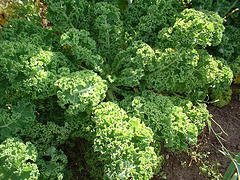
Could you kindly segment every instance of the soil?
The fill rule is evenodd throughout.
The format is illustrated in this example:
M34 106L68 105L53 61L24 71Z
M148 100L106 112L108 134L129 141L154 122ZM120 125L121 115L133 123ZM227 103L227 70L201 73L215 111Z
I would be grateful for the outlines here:
M233 89L233 94L232 99L230 104L222 108L220 108L210 105L208 107L209 112L213 115L213 120L217 123L212 122L212 127L215 132L221 133L222 131L216 123L220 125L223 130L228 134L224 136L224 132L221 136L226 140L221 140L224 146L231 152L235 154L240 152L240 132L239 134L240 126L240 97L239 92L240 86L235 85L232 89ZM202 163L197 160L196 161L192 158L186 153L173 154L169 153L164 153L166 161L164 165L163 170L166 174L166 179L173 180L206 180L211 178L204 175L199 171L199 165ZM226 171L231 161L218 150L221 150L221 145L214 134L206 128L200 136L199 141L197 146L192 148L196 151L209 154L205 161L211 162L211 163L223 176ZM153 179L163 179L157 177ZM219 166L216 164L219 163Z

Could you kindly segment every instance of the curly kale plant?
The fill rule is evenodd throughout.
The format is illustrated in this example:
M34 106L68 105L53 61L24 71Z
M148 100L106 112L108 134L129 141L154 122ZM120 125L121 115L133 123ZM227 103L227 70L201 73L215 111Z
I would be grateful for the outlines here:
M49 50L49 48L52 44L54 46L58 40L56 39L60 38L52 31L48 29L45 29L42 27L40 22L36 22L30 21L27 19L21 18L19 19L9 19L7 23L5 25L0 34L0 39L3 40L22 42L23 42L37 45L41 47L45 50ZM17 34L19 36L14 36Z
M149 2L149 6L147 7L147 11L145 15L141 16L138 24L136 28L137 30L137 37L138 37L145 42L149 43L150 44L155 44L157 34L162 28L167 27L173 25L178 15L182 9L180 2L181 1L169 0L159 0L161 1L157 1L154 4ZM138 19L140 18L136 17L134 18ZM132 13L131 15L128 16L132 16ZM131 13L131 8L130 11Z
M1 77L5 82L11 84L5 89L9 89L10 92L15 92L14 96L19 97L24 97L29 96L33 99L43 99L50 96L56 94L56 89L54 83L59 77L60 73L58 72L61 67L68 67L68 61L64 55L60 52L45 51L43 50L35 44L30 44L32 43L22 41L18 42L12 41L2 41L3 47L0 47L2 53L0 59L2 63L1 66Z
M0 108L0 142L6 139L7 138L16 136L27 128L31 127L31 124L35 122L35 116L34 112L35 110L35 106L32 104L28 102L24 101L19 101L18 103L13 105L9 104L6 108Z
M180 16L176 21L173 26L169 28L165 28L159 32L158 41L159 47L177 47L177 48L182 46L191 48L199 45L203 47L210 46L214 46L218 45L221 41L224 29L223 23L223 19L217 14L213 12L209 11L203 11L203 12L192 9L186 9L182 11Z
M58 80L55 84L59 89L57 92L57 95L59 99L59 104L62 108L66 108L68 113L72 114L76 114L79 112L87 111L91 111L93 107L98 105L105 97L105 94L107 90L107 86L106 81L102 79L102 78L92 71L88 70L83 70L81 71L77 71L63 77Z
M167 96L159 95L150 91L145 91L139 96L133 97L129 97L124 100L120 103L123 108L130 114L139 118L148 126L153 130L154 134L154 139L158 141L164 142L165 147L169 148L171 150L182 150L187 149L188 145L192 145L197 143L197 138L207 123L208 125L210 121L210 116L205 106L201 104L194 106L191 101L179 98L180 97L171 97Z
M104 61L102 57L101 56L97 54L97 50L96 43L90 36L89 32L85 30L79 30L74 28L70 28L66 33L62 34L61 38L60 43L65 52L70 58L73 63L79 68L81 68L85 66L98 72L104 73L103 72L103 65Z
M94 28L94 37L96 37L96 41L98 45L98 52L104 57L110 61L117 53L120 50L123 43L123 24L121 20L120 14L120 10L113 5L103 2L98 2L100 3L96 3L93 7L93 17L95 17L93 28Z
M238 20L240 14L238 10L237 10L240 6L240 2L237 0L227 0L229 1L223 0L217 0L219 1L211 0L190 0L189 5L190 3L192 7L198 10L207 10L211 11L216 12L222 17L226 18L226 23L229 24L234 23L232 24L239 25L239 18Z
M49 97L56 94L56 88L54 85L54 83L60 76L59 70L63 67L67 67L67 61L68 61L65 56L61 53L60 52L44 51L40 50L40 52L29 59L23 63L24 68L23 73L24 74L26 78L25 78L12 86L18 91L26 93L32 96L32 99L43 99L47 97Z
M67 156L61 151L63 150L58 150L55 147L51 146L38 158L37 162L38 168L39 166L40 175L39 179L56 179L61 180L64 178L64 174L67 164Z
M239 27L230 26L226 26L225 30L221 44L217 47L217 55L225 59L233 71L234 75L236 76L240 75L240 63L238 59L238 58L240 55L240 41L237 41L235 40L240 38L240 31Z
M158 167L158 160L157 156L154 151L154 148L150 145L153 141L153 134L152 130L144 125L138 118L132 117L128 117L127 113L117 105L111 102L105 102L107 103L102 103L98 106L96 108L93 113L93 119L96 123L96 137L94 140L94 150L100 153L100 159L106 163L104 167L105 170L104 177L108 179L126 179L130 178L137 179L148 179L152 177L156 168Z
M38 179L40 173L36 164L37 154L36 148L29 142L26 143L26 144L17 139L12 138L8 138L0 144L0 178L3 179L18 179L22 180L27 179Z
M229 88L232 81L233 75L231 70L223 61L217 60L209 54L205 50L201 50L189 49L184 48L177 50L168 48L163 51L165 52L156 52L157 59L156 57L154 64L155 65L151 72L145 76L147 87L155 89L157 91L163 92L167 92L171 94L177 93L185 96L189 98L194 101L199 100L204 100L208 95L210 91L216 92L217 91L222 92L229 91ZM222 101L221 106L228 103L232 93L226 93L227 97L226 101L222 98L226 98L223 96L212 96L210 93L210 98L213 100Z
M91 142L92 141L93 141L96 135L95 132L95 122L91 120L90 114L89 114L86 112L81 112L83 113L74 114L74 115L66 113L65 116L65 124L64 126L66 130L67 128L67 133L65 136L61 136L64 137L68 136L71 138L76 138L78 137L83 138Z
M140 41L136 41L130 46L125 50L120 51L115 58L113 63L112 66L112 70L115 75L116 75L116 79L114 83L117 86L122 86L120 85L132 87L137 86L141 83L140 82L144 76L147 69L151 69L152 62L155 57L155 55L154 51L149 45L145 43Z
M68 127L60 126L50 121L46 124L36 123L36 122L31 124L31 126L27 128L23 131L21 133L22 138L25 139L31 139L31 141L37 148L41 155L42 152L46 152L48 148L53 146L57 146L64 143L68 138L69 133L70 129L66 128Z
M71 28L86 29L87 31L90 27L89 23L91 22L90 15L91 7L89 1L83 0L79 1L73 0L62 0L58 1L54 0L44 0L44 1L48 6L47 14L47 18L53 26L53 27L56 31L63 32Z

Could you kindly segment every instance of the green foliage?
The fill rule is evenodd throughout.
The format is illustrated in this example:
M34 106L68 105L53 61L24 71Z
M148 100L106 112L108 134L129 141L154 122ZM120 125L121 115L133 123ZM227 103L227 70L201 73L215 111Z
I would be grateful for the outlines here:
M126 179L130 178L137 179L141 178L144 179L148 179L152 177L156 168L158 167L158 159L154 151L154 148L150 145L153 141L153 134L152 130L144 125L144 123L141 123L140 119L133 117L129 117L125 111L119 107L115 103L109 102L101 103L94 111L93 115L93 119L96 123L96 137L94 141L94 150L100 153L100 159L106 163L104 167L104 177L107 179Z
M95 2L106 2L115 6L120 9L120 10L122 13L126 11L128 9L129 5L129 4L128 0L95 0Z
M171 150L186 150L189 144L192 145L197 143L197 138L206 124L210 122L210 116L207 110L205 105L199 104L194 106L191 101L179 98L180 97L171 97L167 96L159 95L150 91L145 91L139 96L133 97L129 97L125 99L121 102L121 106L126 109L128 113L139 118L149 127L153 130L155 140L163 142L165 147Z
M79 113L74 115L66 114L65 117L65 128L68 129L69 132L68 133L70 137L70 138L74 138L79 137L83 138L91 142L92 141L93 141L96 135L95 132L95 122L92 121L90 115L84 112L85 113Z
M199 49L199 45L203 47L210 46L216 46L221 42L222 34L224 29L223 20L220 16L215 13L208 11L197 11L193 9L185 9L172 27L163 29L159 32L158 39L158 45L162 50L156 53L157 55L155 65L150 74L146 76L146 80L149 87L161 92L176 93L186 96L194 101L199 100L204 100L209 94L212 101L220 101L215 105L223 106L230 102L231 92L229 87L232 81L233 75L229 67L227 67L223 60L220 61L211 56L207 51Z
M237 0L227 0L229 1L223 0L216 0L218 1L212 0L191 0L191 4L195 9L202 10L207 10L217 12L221 17L225 17L230 16L231 18L227 23L231 22L232 20L234 23L235 24L239 24L239 20L235 20L235 18L239 16L239 12L232 13L233 10L240 7L240 2Z
M213 12L209 11L203 11L203 12L192 9L186 9L182 11L180 17L176 21L173 26L169 28L165 28L159 32L158 39L158 43L159 47L176 47L178 48L182 46L191 48L199 45L203 47L210 46L214 46L218 45L221 41L223 32L224 31L223 20L219 15Z
M125 50L120 51L115 58L112 67L113 74L115 74L116 78L115 82L113 83L118 86L122 85L125 86L129 86L131 87L139 85L141 80L145 74L145 69L151 69L151 65L153 60L155 56L154 50L147 44L143 42L139 41L136 41L130 46Z
M20 133L20 137L26 141L29 140L34 144L38 151L38 155L37 160L36 162L40 173L40 175L39 179L63 179L64 174L66 165L67 165L67 159L66 155L61 151L63 150L57 150L55 146L58 146L62 144L69 138L70 130L71 129L66 126L60 126L50 121L46 124L43 124L35 122L26 128Z
M61 38L60 43L63 49L68 55L75 65L79 68L81 68L85 66L98 72L103 72L103 65L104 61L102 57L101 56L97 54L96 42L90 37L90 33L88 31L84 30L79 30L74 28L70 28L66 33L62 34Z
M213 1L215 0L200 0L202 1L195 0L191 0L191 3L194 8L194 9L201 10L211 10L211 9L213 5Z
M44 0L45 4L46 2L48 6L47 15L47 19L52 23L53 27L56 31L63 32L69 29L70 28L75 28L88 30L90 28L89 23L91 22L91 18L90 13L91 9L89 1L83 0L79 1L73 0Z
M208 90L223 92L228 89L232 81L233 75L231 69L227 66L221 61L215 59L204 50L187 49L183 48L178 50L172 49L166 49L162 52L158 52L157 55L156 61L154 64L153 72L151 72L145 77L147 86L161 92L167 92L172 94L177 93L185 96L189 98L194 101L199 100L204 100L208 95ZM217 100L215 96L210 96L213 100ZM231 94L228 94L228 98L229 98Z
M231 100L232 91L230 87L233 77L233 73L230 68L226 65L226 62L221 59L217 59L216 61L218 64L218 68L222 70L221 71L217 73L217 77L214 82L213 86L214 87L210 89L210 93L209 94L211 99L217 101L213 104L219 107L222 107L228 104Z
M116 7L113 5L103 2L98 2L100 3L96 3L93 7L93 17L95 17L93 26L94 30L93 34L96 39L98 50L98 52L110 62L118 52L120 50L123 43L123 24L120 18L120 10Z
M156 0L151 0L147 1L143 0L135 0L132 2L134 3L130 5L128 11L124 14L124 18L126 19L127 24L124 25L128 26L126 27L131 29L129 30L134 30L134 28L138 25L140 21L139 17L141 17L145 15L147 15L147 11L150 5L156 4Z
M66 108L68 113L71 114L76 114L79 112L87 111L91 111L93 107L97 105L105 98L105 94L107 90L107 86L106 81L102 79L102 78L92 71L88 70L84 70L80 71L77 71L63 77L58 80L55 84L58 88L57 95L59 99L59 104L62 108Z
M38 154L36 162L37 165L40 173L39 179L63 179L65 168L67 164L67 158L65 154L60 150L57 150L55 146L58 146L62 144L67 140L70 133L70 129L66 127L61 127L50 121L45 125L46 124L36 123L37 122L32 123L20 133L19 134L20 137L26 141L30 140L38 150Z
M35 108L34 105L28 102L23 101L19 101L18 103L14 105L8 104L5 108L1 108L0 111L0 142L1 142L7 138L16 136L23 131L28 127L30 127L33 122L35 122L35 116L34 112Z
M27 59L28 59L39 51L41 50L33 44L28 44L24 42L7 41L3 40L5 41L1 41L2 45L0 48L1 54L1 77L7 79L11 84L14 80L19 79L24 79L20 76L24 73L20 73L22 69L23 72L24 70L24 63L26 63Z
M25 42L3 41L3 47L1 47L2 53L0 59L2 63L1 66L2 67L1 76L6 78L3 79L11 84L9 89L15 92L15 96L20 97L24 97L29 96L33 99L42 99L56 94L56 89L54 83L59 77L58 70L62 67L68 66L67 64L67 60L64 55L59 52L45 51L33 44Z
M23 74L27 77L22 80L24 81L19 81L13 85L14 89L15 89L21 92L27 93L27 94L32 96L32 99L42 99L56 94L56 86L55 88L54 83L60 76L59 70L63 67L67 67L67 61L68 61L64 55L59 52L45 51L40 50L40 52L34 56L31 57L27 62L23 62L25 70L24 68Z
M150 44L154 44L156 40L157 34L162 28L167 27L173 25L180 11L181 10L182 10L180 2L175 0L159 0L161 1L156 1L156 3L154 4L150 4L148 8L147 7L147 11L146 15L142 16L141 15L140 21L136 28L138 31L138 36L139 36L141 40Z
M42 46L46 51L50 45L55 41L56 37L52 31L45 29L43 29L40 23L41 22L36 22L30 21L27 19L21 18L19 19L10 19L3 28L0 34L0 39L11 41L19 41L27 43L36 44ZM18 36L14 35L18 34Z
M152 0L148 1L140 0L134 0L133 3L128 6L128 10L123 13L124 25L125 31L132 37L128 37L127 42L130 39L138 40L142 40L150 45L154 45L156 41L157 34L162 28L171 26L175 21L176 17L178 17L180 12L183 8L180 1L170 0Z
M237 77L239 77L240 75L240 54L235 60L232 64L231 62L230 65L232 69L235 74L233 74Z
M50 121L51 121L57 124L57 125L64 126L65 117L64 116L65 112L58 104L58 99L56 95L55 95L48 98L44 99L35 100L34 103L36 107L35 113L36 115L37 122L44 124L46 124Z
M21 139L29 140L37 147L39 152L41 153L46 152L49 147L53 146L57 146L64 143L68 138L70 129L66 128L68 127L60 126L50 121L46 124L36 123L32 123L30 127L27 128L19 135L23 138Z
M84 159L86 162L86 169L83 169L82 173L88 171L89 175L89 179L103 179L104 170L103 163L99 158L99 153L94 152L93 143L86 143L86 148L84 152Z
M240 30L238 27L230 26L226 26L226 27L221 44L218 46L217 51L217 55L224 58L232 69L235 76L240 75L240 62L238 58L240 55L240 41L237 41L235 40L240 38Z
M240 46L239 48L240 42L234 40L239 39L240 35L240 29L233 26L226 26L225 29L223 36L222 42L221 43L218 47L218 52L221 54L219 55L223 57L227 60L230 61L230 60L238 55L240 55Z
M0 144L0 164L1 162L0 171L0 178L3 179L18 179L22 180L27 179L38 179L39 175L39 171L37 165L36 166L37 153L36 149L29 141L25 144L19 140L14 138L9 138Z
M4 153L20 146L16 161L22 156L28 155L28 149L32 148L31 142L37 150L32 150L33 158L13 166L1 166L0 179L12 179L21 179L21 175L27 176L34 175L33 179L66 179L74 178L75 172L66 172L67 160L75 157L81 165L79 172L86 171L90 179L150 179L157 171L162 161L160 147L162 143L168 150L175 151L186 150L188 146L196 144L198 136L211 117L202 101L210 101L221 108L231 100L231 85L234 73L235 83L239 81L240 64L239 43L240 12L233 9L239 8L239 2L232 0L228 1L162 0L136 0L132 1L124 0L44 0L44 4L30 0L25 0L21 3L15 3L7 5L8 13L5 20L0 19L1 28L0 33L0 136L1 148L0 161L3 165L8 161ZM72 143L81 138L86 144L85 152L79 151L73 155L70 149L65 148L66 143ZM16 154L11 155L12 165ZM47 27L41 21L47 21ZM80 157L86 158L83 163ZM19 138L19 140L7 138Z
M58 150L54 147L49 147L46 152L45 152L37 159L37 163L39 167L40 174L40 178L38 179L49 179L54 180L52 179L62 180L64 176L65 169L68 161L66 156L60 149L60 151Z

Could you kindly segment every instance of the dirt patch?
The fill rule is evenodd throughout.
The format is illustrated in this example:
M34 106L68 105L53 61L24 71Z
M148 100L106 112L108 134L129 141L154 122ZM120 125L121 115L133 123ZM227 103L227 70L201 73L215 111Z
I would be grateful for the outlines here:
M227 134L227 135L222 134L221 136L226 140L222 141L224 146L231 152L236 154L236 153L240 152L240 132L239 134L240 126L240 107L239 92L240 86L235 85L233 88L233 94L231 103L225 107L219 108L209 105L208 108L209 112L213 115L213 119L217 122L212 124L213 129L218 133L222 132L218 125L216 123L218 123L221 127ZM202 175L199 170L199 162L194 159L189 157L187 153L174 154L164 153L167 160L166 161L163 170L166 174L167 179L176 180L205 180L210 178L205 175ZM209 155L205 159L210 162L213 166L219 163L220 167L216 167L222 175L226 172L226 170L230 163L230 160L218 151L221 149L221 145L214 134L207 129L206 127L204 131L199 138L198 146L193 148L198 152L203 152ZM154 178L157 179L162 179L160 178Z

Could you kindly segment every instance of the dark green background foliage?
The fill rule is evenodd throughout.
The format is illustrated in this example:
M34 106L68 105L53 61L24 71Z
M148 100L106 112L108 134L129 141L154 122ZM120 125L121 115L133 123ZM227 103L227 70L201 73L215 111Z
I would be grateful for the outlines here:
M153 0L135 0L130 4L125 0L43 0L47 6L46 17L48 21L47 27L41 24L40 9L32 0L25 0L22 5L17 3L0 32L0 165L0 179L72 179L77 173L92 179L151 179L160 169L163 158L161 154L161 146L170 151L184 151L190 146L196 144L198 136L206 125L210 126L211 117L204 102L214 102L214 105L221 107L229 103L231 99L231 85L233 78L240 76L240 12L235 10L240 6L238 1L230 0L211 1ZM77 142L81 142L81 152L77 148ZM77 169L71 169L73 162Z

